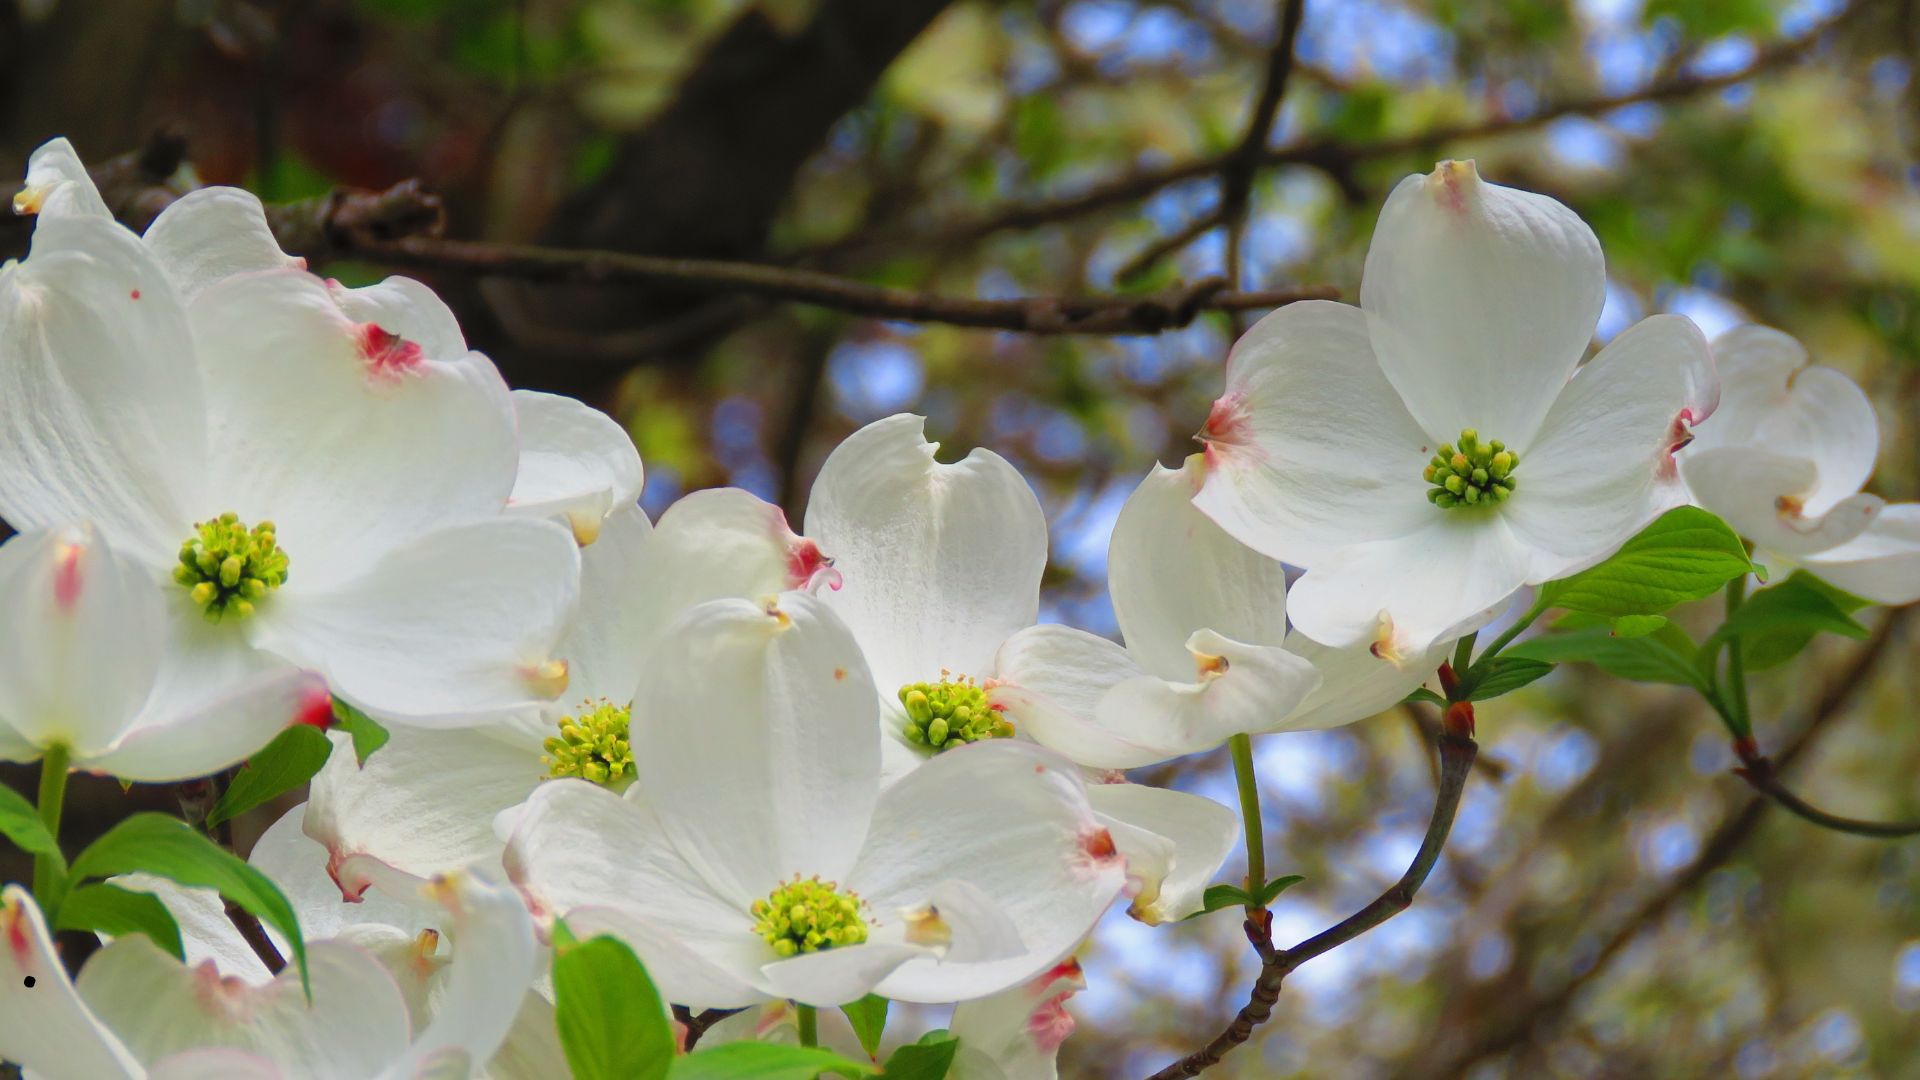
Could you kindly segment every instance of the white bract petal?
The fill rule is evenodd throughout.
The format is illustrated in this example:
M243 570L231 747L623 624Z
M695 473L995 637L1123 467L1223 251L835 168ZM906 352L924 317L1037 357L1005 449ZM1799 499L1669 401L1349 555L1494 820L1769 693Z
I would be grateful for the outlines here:
M1834 369L1807 365L1807 354L1796 340L1769 327L1743 326L1728 331L1713 343L1724 387L1722 407L1678 460L1695 502L1718 515L1762 549L1791 557L1807 556L1846 544L1868 530L1885 505L1878 497L1860 491L1874 469L1879 447L1877 416L1870 401L1858 385Z
M1395 189L1382 209L1363 273L1361 296L1379 366L1427 432L1447 435L1475 427L1519 447L1529 444L1590 341L1605 298L1604 264L1597 238L1577 215L1550 197L1482 182L1472 161L1447 161L1425 176L1408 176Z
M1152 925L1179 920L1202 909L1205 891L1240 840L1241 824L1238 812L1201 796L1138 784L1119 782L1088 785L1088 800L1112 832L1115 844L1127 861L1128 873L1140 883L1128 911L1138 920Z
M563 518L583 546L595 542L608 515L636 504L645 478L639 454L626 430L606 414L569 397L517 389L512 395L520 439L519 465L509 503L510 512Z
M60 962L42 914L27 890L11 885L0 891L0 1060L17 1063L33 1074L56 1080L142 1080L144 1074L138 1059L81 999Z
M1863 534L1847 543L1801 560L1804 566L1828 582L1862 598L1889 605L1901 605L1920 601L1920 503L1903 503L1889 506Z
M111 220L111 213L70 142L65 137L57 137L38 147L29 157L25 186L13 198L12 208L16 214L38 214L43 219L76 216Z
M184 302L191 304L205 289L226 278L245 273L305 267L305 260L283 253L273 235L258 197L233 187L209 187L190 192L166 207L147 228L144 238L162 264Z
M1383 210L1363 277L1361 310L1328 303L1291 305L1268 317L1238 343L1206 429L1208 473L1194 504L1244 545L1303 569L1287 611L1296 629L1327 646L1364 646L1402 661L1490 621L1519 590L1600 562L1679 497L1672 454L1713 410L1719 395L1711 358L1686 320L1661 315L1623 334L1575 376L1604 298L1604 273L1597 242L1578 217L1552 199L1481 182L1471 163L1443 162L1430 175L1403 180Z
M983 999L962 1003L955 1009L950 1030L959 1043L949 1076L952 1080L1057 1080L1057 1052L1076 1027L1074 1019L1065 1009L1065 1002L1087 985L1079 963L1069 958L1026 984Z
M979 448L952 465L936 461L937 445L924 439L924 418L902 414L877 421L854 433L830 454L812 488L805 531L833 556L845 584L826 598L858 638L881 692L890 696L903 684L940 679L942 670L979 679L988 675L996 651L1009 635L1033 623L1047 550L1046 523L1036 496L1014 467L994 452Z
M241 1050L271 1061L293 1077L377 1077L385 1065L405 1053L409 1038L406 1005L390 975L369 954L346 945L320 941L307 949L313 999L304 995L299 974L290 967L264 986L222 975L209 961L190 968L164 953L143 935L119 939L90 958L77 983L81 998L142 1063L156 1063L183 1051L220 1047Z

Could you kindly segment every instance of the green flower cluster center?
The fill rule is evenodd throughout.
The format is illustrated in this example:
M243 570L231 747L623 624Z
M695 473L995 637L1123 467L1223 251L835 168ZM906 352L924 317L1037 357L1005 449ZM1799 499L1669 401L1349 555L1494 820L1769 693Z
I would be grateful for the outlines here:
M856 894L839 890L836 882L823 882L817 877L803 880L796 876L794 880L775 889L766 900L754 901L750 910L756 921L754 930L782 958L866 942L869 928L861 914L861 902Z
M265 520L249 528L232 511L196 525L196 534L182 544L173 576L211 623L230 617L244 618L253 614L256 603L287 580L289 561L285 552L278 548L274 523Z
M1517 486L1513 474L1519 463L1518 454L1506 448L1500 440L1481 442L1477 430L1469 428L1461 432L1457 445L1442 444L1423 472L1423 477L1432 487L1426 492L1429 500L1442 509L1490 506L1508 499Z
M575 716L562 717L558 722L559 734L544 740L542 761L547 765L550 777L577 777L605 787L622 790L632 782L635 772L629 735L632 710L603 699L594 707Z
M1014 732L1013 724L989 704L986 693L969 677L954 679L943 672L943 679L936 683L919 682L905 685L897 693L907 716L904 734L913 743L937 752L951 747L988 739L1010 737Z

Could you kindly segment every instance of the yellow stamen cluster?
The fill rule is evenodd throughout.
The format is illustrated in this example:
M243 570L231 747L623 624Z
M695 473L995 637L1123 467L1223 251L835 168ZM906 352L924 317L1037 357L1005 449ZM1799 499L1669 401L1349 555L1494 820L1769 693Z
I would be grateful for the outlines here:
M1499 441L1481 442L1475 429L1465 429L1460 433L1458 445L1442 444L1423 472L1423 478L1434 486L1427 491L1428 499L1442 509L1490 506L1509 498L1517 486L1513 473L1519 462L1518 455Z
M563 717L558 721L559 735L545 739L543 761L552 777L576 777L616 790L623 790L633 781L635 769L629 737L631 711L603 699L581 715Z
M945 672L938 683L919 682L901 686L897 695L908 717L904 733L911 742L937 752L951 747L991 738L1005 738L1014 734L1014 725L989 704L986 693L970 677L952 678Z
M861 901L856 894L840 891L836 882L823 882L817 877L802 880L796 875L794 880L775 889L766 900L755 901L749 910L755 919L754 931L782 958L866 942L869 928L861 914Z
M256 603L287 580L289 560L285 552L278 548L274 524L266 520L249 528L232 511L196 525L196 534L182 544L173 576L211 623L229 616L244 618L254 613Z

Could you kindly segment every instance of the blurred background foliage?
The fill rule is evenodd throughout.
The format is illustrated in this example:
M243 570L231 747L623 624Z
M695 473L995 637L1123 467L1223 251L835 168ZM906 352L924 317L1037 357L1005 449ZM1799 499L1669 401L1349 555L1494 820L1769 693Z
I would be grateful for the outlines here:
M1278 32L1274 0L0 0L0 174L16 176L33 145L66 133L92 162L139 148L156 129L184 135L199 180L247 185L271 201L417 178L447 201L449 236L775 262L944 294L995 297L1148 291L1237 269L1242 288L1326 283L1353 300L1372 221L1391 183L1442 156L1475 157L1486 178L1555 195L1591 221L1607 253L1611 286L1598 342L1654 311L1683 311L1712 333L1749 319L1785 328L1867 387L1880 407L1884 451L1874 490L1892 500L1919 497L1920 189L1914 160L1920 13L1910 0L1309 0L1293 72L1237 246L1216 226L1220 163L1241 140ZM1482 757L1445 860L1413 910L1291 978L1272 1022L1216 1075L1254 1077L1920 1077L1920 845L1840 837L1753 807L1709 714L1674 688L1632 686L1571 666L1481 712ZM647 461L650 511L697 487L737 483L800 513L819 459L858 424L901 409L922 412L949 454L990 445L1026 472L1049 512L1055 554L1042 617L1113 632L1103 581L1106 539L1120 503L1146 468L1190 453L1236 328L1223 314L1156 337L1049 337L865 320L810 308L659 289L559 287L428 273L514 384L580 394L626 422ZM1275 872L1307 875L1275 908L1282 944L1308 936L1397 878L1425 826L1433 782L1429 718L1401 710L1337 732L1266 738L1259 747ZM1912 634L1886 622L1872 643L1826 640L1755 687L1763 747L1801 741L1797 783L1813 800L1861 816L1920 816ZM1256 963L1231 913L1152 931L1115 916L1090 949L1065 1076L1139 1076L1211 1035L1243 1000ZM1233 801L1218 754L1147 771L1151 778ZM98 821L169 794L95 786L84 816ZM323 271L353 282L381 276L376 265L336 262Z

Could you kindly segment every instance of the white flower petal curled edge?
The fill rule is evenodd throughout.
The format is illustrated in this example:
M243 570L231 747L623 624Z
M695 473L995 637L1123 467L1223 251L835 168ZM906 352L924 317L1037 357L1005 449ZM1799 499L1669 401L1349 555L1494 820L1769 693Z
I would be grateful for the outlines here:
M1075 1021L1065 1008L1065 1002L1088 985L1080 964L1070 958L1030 982L985 999L963 1003L956 1007L949 1030L960 1042L949 1077L953 1080L1057 1080L1058 1049L1075 1028Z
M198 191L166 208L143 240L108 218L68 147L52 143L34 157L25 207L40 209L28 258L0 271L0 395L15 404L0 415L0 514L24 529L84 520L164 587L172 633L162 677L213 696L247 673L296 665L324 673L334 692L384 719L430 725L537 705L565 689L565 669L552 654L577 598L578 544L553 522L504 516L521 457L513 401L491 361L467 349L451 312L425 286L399 277L359 290L321 281L275 247L257 199L229 188Z
M1080 633L1060 627L1033 628L1048 548L1045 516L1029 484L1008 461L983 447L952 463L939 462L919 416L901 414L871 423L845 440L826 460L811 492L806 527L833 556L845 585L821 597L844 621L861 649L879 690L884 775L892 783L942 755L988 740L1031 739L1086 768L1091 783L1113 768L1155 762L1214 745L1232 733L1230 721L1216 721L1199 737L1178 730L1191 713L1217 712L1223 694L1170 692L1140 706L1135 719L1153 732L1116 754L1117 738L1094 744L1045 723L1027 724L1018 707L1031 699L1007 665L1010 645L1031 634ZM1093 783L1088 794L1128 865L1133 915L1150 922L1178 919L1200 907L1200 893L1238 837L1238 815L1210 800L1178 791L1116 791L1117 784ZM1312 670L1286 657L1261 685L1237 692L1270 695L1266 707L1284 709L1306 692ZM1100 679L1111 668L1098 653L1070 656L1063 677L1079 686ZM1245 673L1229 689L1251 682Z
M10 886L0 896L0 1055L49 1080L160 1080L213 1075L264 1080L409 1080L420 1075L469 1076L499 1050L531 979L536 953L530 923L513 890L458 876L416 886L424 900L441 908L438 920L461 945L460 959L449 965L431 1017L413 1032L407 996L378 952L422 947L369 933L353 943L319 940L309 948L313 995L309 1004L294 969L270 979L227 973L213 956L182 965L142 935L117 940L90 958L75 985L57 962L40 910L23 890ZM212 910L182 918L185 930L219 919ZM176 889L171 896L178 911L189 898ZM197 901L217 910L218 900L207 895ZM430 949L408 960L430 962Z
M1696 503L1720 516L1756 545L1755 560L1778 571L1799 564L1855 595L1882 603L1905 604L1920 598L1920 504L1889 505L1861 489L1875 470L1879 449L1879 429L1873 405L1859 386L1838 370L1809 364L1805 347L1788 335L1766 327L1742 325L1716 338L1712 347L1723 385L1721 408L1678 459Z
M160 596L143 566L112 551L104 540L81 528L56 528L21 534L0 546L0 609L8 612L8 639L0 654L0 761L30 762L55 749L66 754L71 769L141 782L171 782L209 775L249 757L294 723L328 724L332 716L325 683L316 675L285 667L239 677L210 695L166 677L163 661L169 629Z
M1569 209L1547 197L1482 182L1471 162L1450 161L1398 185L1383 209L1365 266L1359 307L1329 302L1294 303L1266 317L1233 346L1223 394L1202 431L1210 466L1196 505L1242 543L1305 570L1290 599L1292 622L1310 638L1337 647L1367 640L1406 655L1485 624L1523 587L1565 576L1603 559L1654 517L1684 499L1671 455L1714 408L1718 390L1703 335L1683 316L1657 315L1623 332L1576 372L1604 302L1604 267L1594 234Z
M579 780L542 784L521 812L506 855L509 872L539 916L564 917L576 935L610 932L636 948L668 999L695 1006L742 1006L778 997L816 1005L840 1005L872 992L903 1001L948 1002L983 996L1031 978L1071 951L1125 886L1126 868L1070 764L1039 749L1003 740L946 754L882 791L876 688L857 647L841 622L814 596L791 592L768 604L720 599L697 607L678 623L662 647L659 671L638 700L648 720L632 732L639 781L621 795Z

